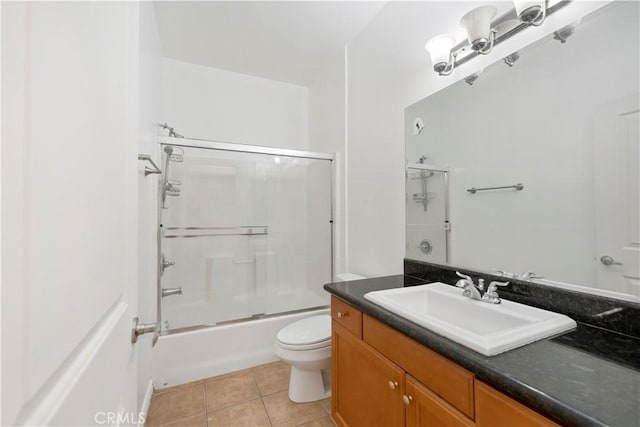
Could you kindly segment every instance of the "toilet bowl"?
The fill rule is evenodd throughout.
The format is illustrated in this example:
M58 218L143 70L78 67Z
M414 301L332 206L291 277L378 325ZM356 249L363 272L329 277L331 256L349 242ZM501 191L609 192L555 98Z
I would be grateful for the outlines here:
M330 383L331 349L331 317L327 315L320 315L303 319L287 325L278 332L275 345L275 351L276 355L291 366L289 385L289 399L297 403L317 401L329 397L331 392Z
M275 344L275 354L286 363L291 364L291 370L289 384L289 398L294 402L300 403L321 400L331 395L331 317L325 314L311 317L294 322L284 327L278 332ZM350 273L341 273L336 275L337 281L348 281L364 279L366 277Z

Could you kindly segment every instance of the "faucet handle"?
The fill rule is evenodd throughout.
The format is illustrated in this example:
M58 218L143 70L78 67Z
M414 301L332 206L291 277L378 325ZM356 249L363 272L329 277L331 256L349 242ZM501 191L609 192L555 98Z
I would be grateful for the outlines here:
M493 267L490 269L501 276L506 277L512 277L515 275L512 273L508 272L504 270L501 270L497 268Z
M460 271L456 271L456 274L460 277L473 283L473 279L469 276L459 272Z
M500 304L501 300L496 290L498 286L507 286L510 282L504 282L492 281L486 291L482 298L484 301L489 302L495 304Z
M496 292L498 286L503 287L509 285L510 282L503 282L495 281L491 281L489 286L487 290L487 293L494 292Z
M529 270L519 275L518 276L519 279L524 280L542 279L545 277L537 275L534 271Z

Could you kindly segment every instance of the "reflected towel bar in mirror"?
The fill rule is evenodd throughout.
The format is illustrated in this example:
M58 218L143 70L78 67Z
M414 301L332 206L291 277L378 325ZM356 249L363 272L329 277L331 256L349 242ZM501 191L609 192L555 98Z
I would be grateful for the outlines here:
M512 188L518 191L520 191L524 188L523 184L519 183L518 184L507 186L491 187L479 188L475 188L475 187L467 189L466 191L472 194L474 194L479 191L495 190L500 189L510 189Z

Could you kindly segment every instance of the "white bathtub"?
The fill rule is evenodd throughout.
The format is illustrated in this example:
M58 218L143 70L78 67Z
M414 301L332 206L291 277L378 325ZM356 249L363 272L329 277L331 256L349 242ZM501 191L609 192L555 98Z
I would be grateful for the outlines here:
M320 314L329 314L329 309L320 310L261 319L162 336L152 351L152 373L155 388L160 389L226 373L279 360L273 351L276 334L283 326L300 319Z

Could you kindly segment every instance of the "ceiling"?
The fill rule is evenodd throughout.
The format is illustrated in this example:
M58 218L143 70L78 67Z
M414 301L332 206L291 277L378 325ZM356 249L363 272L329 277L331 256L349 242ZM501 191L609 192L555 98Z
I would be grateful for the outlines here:
M164 56L182 61L305 86L310 85L325 63L335 55L342 54L344 45L356 36L376 15L387 2L381 1L215 1L201 2L179 1L155 2L155 8L162 47Z

